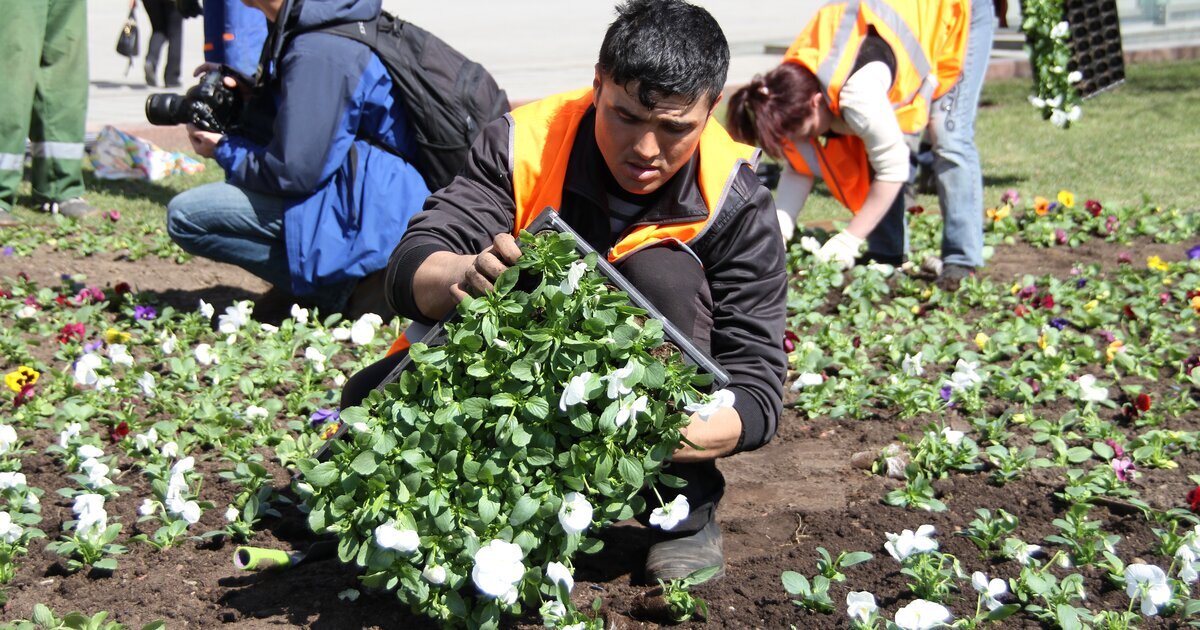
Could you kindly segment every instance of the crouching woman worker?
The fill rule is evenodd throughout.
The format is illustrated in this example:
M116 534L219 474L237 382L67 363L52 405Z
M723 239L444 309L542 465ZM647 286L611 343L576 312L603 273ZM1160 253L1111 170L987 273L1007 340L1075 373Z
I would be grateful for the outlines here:
M753 173L757 150L733 141L711 114L722 92L730 54L724 35L710 13L680 0L633 0L621 6L603 41L591 86L531 103L486 127L472 149L465 169L451 184L431 195L391 256L388 272L389 300L400 314L429 325L449 314L463 297L489 292L495 279L521 255L513 238L547 206L558 209L560 217L609 260L669 319L727 371L734 400L705 422L696 414L685 430L689 440L705 449L680 448L674 455L669 472L687 481L682 491L691 506L690 515L669 533L655 528L645 568L646 580L681 578L698 569L723 564L721 534L714 516L725 486L715 459L762 446L774 435L781 411L786 358L781 346L787 295L784 256L770 193ZM354 375L343 390L342 405L357 404L401 360L397 354Z
M982 176L974 136L976 110L995 29L993 0L853 0L831 3L821 8L788 50L781 65L734 93L727 111L730 131L739 140L759 143L770 155L788 162L775 198L783 235L790 240L796 218L819 174L835 197L855 214L845 230L828 241L816 256L852 267L865 240L868 259L895 265L901 262L908 249L902 189L911 172L905 136L929 128L932 137L937 191L944 220L942 252L945 265L942 282L954 286L982 264Z

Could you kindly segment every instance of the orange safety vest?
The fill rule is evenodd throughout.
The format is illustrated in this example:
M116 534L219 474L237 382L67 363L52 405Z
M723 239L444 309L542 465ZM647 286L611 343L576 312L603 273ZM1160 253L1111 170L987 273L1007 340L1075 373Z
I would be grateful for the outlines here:
M921 131L928 123L931 103L951 89L959 81L965 59L969 21L969 3L964 0L922 0L918 2L901 2L889 0L845 0L828 4L820 9L785 54L784 62L802 65L817 77L832 113L841 118L840 94L854 67L861 45L872 27L889 44L896 58L896 67L889 97L902 131L912 134ZM785 141L785 155L794 169L803 174L824 177L833 195L844 205L857 213L865 201L871 180L865 148L860 138L843 136L829 138L823 144L814 138L809 147L796 147Z

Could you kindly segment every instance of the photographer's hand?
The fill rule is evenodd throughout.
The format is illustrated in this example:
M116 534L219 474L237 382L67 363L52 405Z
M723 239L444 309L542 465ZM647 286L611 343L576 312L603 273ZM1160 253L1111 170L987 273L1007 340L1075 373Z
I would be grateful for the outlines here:
M200 155L207 158L213 158L217 145L224 135L203 130L191 124L186 125L189 139L195 152Z
M413 276L413 295L417 306L424 315L432 319L441 319L460 301L469 295L478 296L492 290L496 279L521 256L521 251L511 234L502 233L494 236L493 244L477 255L460 255L449 252L436 252L425 259Z

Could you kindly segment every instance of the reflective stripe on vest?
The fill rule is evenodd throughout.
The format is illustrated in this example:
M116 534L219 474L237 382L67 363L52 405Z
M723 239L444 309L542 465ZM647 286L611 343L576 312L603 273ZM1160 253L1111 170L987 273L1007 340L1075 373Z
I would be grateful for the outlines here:
M531 223L545 207L560 209L568 162L580 121L594 102L592 88L586 88L551 97L517 108L510 113L510 156L516 209L514 236ZM693 222L665 225L650 224L638 226L627 233L607 254L611 263L638 249L662 242L690 243L705 233L719 213L739 168L744 164L754 168L760 152L753 147L735 142L717 121L710 118L699 140L700 162L697 182L709 214L704 218Z

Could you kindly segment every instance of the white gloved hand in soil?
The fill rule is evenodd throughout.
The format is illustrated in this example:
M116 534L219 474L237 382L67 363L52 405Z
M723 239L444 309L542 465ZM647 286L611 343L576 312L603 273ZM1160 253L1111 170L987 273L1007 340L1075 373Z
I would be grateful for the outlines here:
M783 239L785 244L790 242L794 234L796 226L796 216L798 212L793 213L787 210L777 209L777 215Z
M865 241L844 230L827 241L815 255L820 262L835 262L843 269L848 269L853 267L858 256L859 250Z

